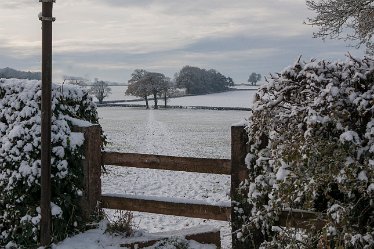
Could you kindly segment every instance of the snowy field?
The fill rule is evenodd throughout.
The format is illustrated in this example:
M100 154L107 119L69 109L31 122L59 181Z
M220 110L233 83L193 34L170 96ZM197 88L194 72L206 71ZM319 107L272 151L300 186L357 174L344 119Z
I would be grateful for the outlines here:
M105 149L115 151L145 153L180 156L219 158L230 158L230 129L231 125L248 117L248 112L240 111L183 110L148 110L132 108L108 108L98 108L100 118L100 122L111 143ZM125 194L172 198L182 198L187 200L204 201L211 204L230 204L230 199L228 195L230 188L230 180L229 176L140 169L107 166L108 173L103 178L103 193ZM221 228L221 232L223 243L223 248L230 248L231 239L229 222L216 221L140 213L135 213L135 222L139 229L143 229L149 232L155 232L181 229L206 224ZM113 211L108 211L109 218L113 216Z
M256 91L226 91L228 92L217 93L204 95L190 96L169 99L167 105L185 106L197 106L220 107L240 107L249 108L252 104ZM145 101L141 101L137 102L131 102L131 104L136 104L145 105ZM158 104L162 105L164 104L164 100L160 99ZM153 99L149 103L153 106Z
M223 111L178 109L146 110L142 108L102 107L98 108L100 123L109 141L106 150L123 152L155 154L177 156L211 158L230 158L230 129L231 125L245 120L250 114L246 111ZM110 194L135 195L170 199L175 198L219 205L230 205L230 177L223 175L204 174L106 166L107 172L102 179L102 193ZM231 249L231 228L228 222L152 214L134 212L136 228L151 233L176 230L194 227L201 225L210 225L220 229L223 249ZM255 91L231 91L222 93L178 98L170 100L169 105L198 106L241 107L250 107L252 102ZM62 243L55 249L63 249L73 246L78 249L80 244L95 248L104 248L119 249L120 238L110 238L99 229L87 235L77 236ZM118 100L135 98L130 96L123 97L126 86L116 86L111 88L113 93L107 100ZM96 238L93 244L82 243L84 236ZM116 211L106 210L109 219L114 219Z
M257 88L259 86L235 86L235 88L240 89L253 90L251 91L230 91L226 92L195 96L190 96L178 98L168 99L168 105L193 106L225 107L242 107L246 108L250 107ZM134 96L129 96L124 94L128 86L110 86L112 93L106 98L103 100L108 101L129 100L140 99ZM144 105L145 103L143 100L138 102L131 102L131 104L139 104ZM164 104L163 100L160 100L160 104ZM153 102L151 99L150 103L152 106Z
M126 89L127 91L128 86L109 86L111 89L111 94L104 100L106 101L123 100L127 100L138 99L138 97L133 96L125 95Z

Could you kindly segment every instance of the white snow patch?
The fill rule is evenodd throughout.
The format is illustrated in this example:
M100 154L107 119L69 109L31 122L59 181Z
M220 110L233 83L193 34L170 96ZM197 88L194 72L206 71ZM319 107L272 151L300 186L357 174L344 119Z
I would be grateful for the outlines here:
M368 178L365 170L361 170L363 171L359 172L358 177L357 175L358 180L363 181L368 181Z
M156 233L154 234L143 232L139 238L133 237L128 238L119 236L112 236L105 232L108 222L109 221L101 221L99 224L99 228L89 230L85 232L72 237L68 238L61 242L57 244L52 244L52 249L83 249L87 248L92 249L121 249L120 245L127 243L145 241L162 238L171 237L178 237L183 238L184 234L172 233L168 233L168 237L166 234L162 235ZM213 245L203 244L198 243L195 241L189 241L190 248L199 249L213 249L217 248ZM196 232L200 232L201 228L196 228ZM155 248L154 246L147 247L145 248L151 249Z
M354 144L358 144L360 143L360 139L357 133L353 131L347 131L343 133L340 136L340 141L343 142L353 142Z
M61 216L62 214L62 210L59 206L52 202L51 203L51 212L52 216Z
M289 174L290 172L288 169L289 166L287 164L282 161L282 165L278 170L276 174L276 179L280 181L284 180Z
M368 186L367 191L369 193L374 192L374 183L372 183Z
M63 117L67 120L69 120L72 124L72 125L80 127L89 127L93 125L93 124L88 121L82 120L75 118L67 116Z
M83 145L84 141L84 134L80 132L71 132L70 137L70 146L73 150L82 145Z

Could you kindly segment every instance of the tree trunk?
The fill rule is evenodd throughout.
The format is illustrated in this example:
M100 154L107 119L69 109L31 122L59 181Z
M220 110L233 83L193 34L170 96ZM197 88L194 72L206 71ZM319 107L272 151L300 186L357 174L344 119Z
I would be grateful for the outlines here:
M144 97L146 104L146 109L149 109L149 105L147 96Z
M164 105L166 109L167 107L167 94L165 91L164 98Z
M157 98L157 92L155 92L153 93L154 99L154 109L158 109Z

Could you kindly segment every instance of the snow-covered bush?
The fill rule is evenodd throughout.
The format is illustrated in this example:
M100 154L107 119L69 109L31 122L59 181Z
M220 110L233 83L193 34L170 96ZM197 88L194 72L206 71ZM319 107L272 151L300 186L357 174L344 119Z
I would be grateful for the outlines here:
M254 248L252 237L263 238L262 248L374 248L374 60L369 58L356 59L349 56L345 62L311 61L307 63L299 61L273 77L258 91L247 128L249 139L249 152L246 161L250 174L249 179L243 183L240 190L241 196L237 197L238 205L235 209L240 218L237 222L242 229L237 233L238 241L248 248ZM284 208L308 210L325 213L327 217L327 222L323 230L312 229L308 230L290 229L275 227L279 212Z
M39 236L40 208L40 177L41 119L40 114L41 86L40 81L12 80L0 80L0 247L11 246L25 248L33 248L37 246ZM52 201L51 205L53 222L52 227L53 238L55 242L83 228L82 211L79 206L79 197L82 193L83 184L82 179L83 175L81 162L82 156L83 134L71 132L72 121L78 119L97 123L97 112L90 96L84 91L78 87L53 85L52 98Z

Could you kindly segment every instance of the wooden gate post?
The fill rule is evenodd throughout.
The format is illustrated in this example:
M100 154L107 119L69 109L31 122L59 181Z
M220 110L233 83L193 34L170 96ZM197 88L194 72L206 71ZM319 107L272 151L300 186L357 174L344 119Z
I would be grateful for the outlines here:
M101 133L101 129L100 125L96 124L88 127L74 127L74 131L84 133L84 155L85 157L83 161L84 185L84 191L81 204L83 209L85 218L89 220L92 216L96 214L101 196L101 169L102 163L101 150L102 142Z
M241 244L238 240L235 231L241 228L237 224L238 218L234 211L234 207L235 197L238 196L237 190L241 182L245 180L248 176L248 170L245 164L245 158L247 154L247 147L248 137L243 125L238 126L232 126L231 129L231 189L230 194L232 202L231 207L231 215L232 237L232 248L234 249L241 248Z
M51 242L51 230L52 226L51 207L51 120L52 112L51 108L52 90L52 23L54 19L52 15L53 4L54 0L40 0L42 3L42 12L39 18L42 22L42 85L41 108L41 199L40 206L41 210L40 231L40 246L48 246Z

